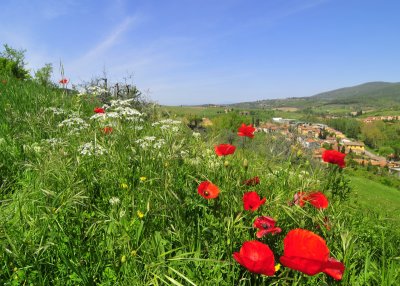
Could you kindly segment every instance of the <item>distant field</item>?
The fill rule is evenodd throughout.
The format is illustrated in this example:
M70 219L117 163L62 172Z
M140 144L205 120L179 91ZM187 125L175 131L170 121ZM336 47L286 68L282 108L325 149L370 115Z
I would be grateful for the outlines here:
M201 117L212 117L222 113L224 113L225 108L219 107L212 107L190 106L161 106L161 108L160 109L171 114L171 115L182 116L189 115L193 115Z
M358 201L362 207L366 210L372 210L385 216L387 219L395 221L400 225L400 193L397 189L386 186L374 181L365 178L355 177L351 177L351 184L358 196Z
M299 108L293 107L280 107L278 108L274 108L274 110L286 111L290 112L294 112L299 110Z

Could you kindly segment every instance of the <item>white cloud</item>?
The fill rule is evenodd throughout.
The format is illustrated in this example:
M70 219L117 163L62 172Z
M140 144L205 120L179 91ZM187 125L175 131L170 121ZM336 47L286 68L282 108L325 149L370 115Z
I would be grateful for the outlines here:
M111 48L116 45L118 41L125 32L130 28L137 18L133 17L127 17L101 42L94 47L83 56L76 61L81 62L85 62L94 60L102 56Z

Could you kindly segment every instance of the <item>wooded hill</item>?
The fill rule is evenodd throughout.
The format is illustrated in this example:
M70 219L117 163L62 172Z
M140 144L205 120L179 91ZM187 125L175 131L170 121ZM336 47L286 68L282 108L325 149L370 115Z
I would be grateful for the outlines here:
M275 99L261 100L253 102L245 102L230 105L239 108L268 108L291 107L296 107L300 109L311 108L309 107L317 108L319 107L329 109L339 108L344 107L356 110L361 109L366 110L380 108L389 108L400 109L400 83L378 82L370 82L351 87L347 87L321 93L308 97L291 98L281 99Z

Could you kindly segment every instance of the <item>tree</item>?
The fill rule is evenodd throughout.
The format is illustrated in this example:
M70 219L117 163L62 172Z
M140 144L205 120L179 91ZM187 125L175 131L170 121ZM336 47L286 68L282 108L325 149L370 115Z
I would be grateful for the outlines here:
M42 85L47 86L51 84L51 77L53 70L52 64L50 63L46 63L45 66L36 71L34 75L35 79L38 83Z
M372 123L366 124L364 124L361 129L362 136L364 143L372 148L377 148L382 145L382 143L386 141L386 136L384 132L383 133L384 127L384 123L380 121L377 121Z
M25 69L25 54L26 50L17 50L12 48L6 44L4 44L4 51L0 52L0 71L5 72L5 73L20 79L30 79L29 71Z

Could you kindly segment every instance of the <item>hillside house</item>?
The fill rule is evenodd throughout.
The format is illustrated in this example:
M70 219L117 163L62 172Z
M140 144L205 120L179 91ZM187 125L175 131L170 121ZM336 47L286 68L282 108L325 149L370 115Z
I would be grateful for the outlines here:
M298 133L301 135L306 136L310 138L318 138L320 131L320 129L312 126L300 125L299 125L297 129Z
M306 148L311 149L315 149L320 148L320 143L314 139L310 138L307 139L303 141L303 146Z
M347 141L343 143L343 144L345 148L345 153L349 153L350 151L356 153L361 154L359 153L364 153L365 149L365 144L362 142L354 142L350 141L350 142Z
M262 123L258 129L261 131L264 131L266 133L275 133L280 130L280 126L276 125L277 124L268 123L264 123L263 125Z
M400 177L400 167L396 168L389 168L389 172L394 175L398 177L399 179Z
M352 159L356 162L361 165L365 166L369 165L374 166L383 167L387 166L387 162L384 160L374 160L356 159Z

